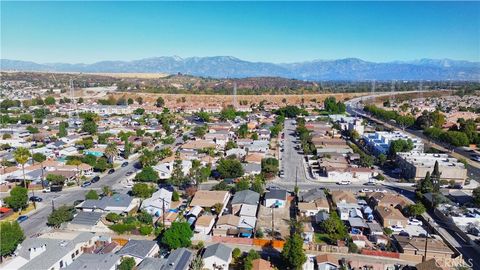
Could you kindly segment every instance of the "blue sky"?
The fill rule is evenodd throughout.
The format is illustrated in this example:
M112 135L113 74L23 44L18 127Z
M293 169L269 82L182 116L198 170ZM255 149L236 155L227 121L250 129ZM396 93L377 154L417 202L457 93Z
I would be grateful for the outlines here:
M9 2L1 1L1 58L48 62L90 63L105 60L131 60L150 57L177 55L183 57L228 55L251 61L266 61L275 63L353 57L380 62L426 58L445 58L480 61L480 2L224 2Z

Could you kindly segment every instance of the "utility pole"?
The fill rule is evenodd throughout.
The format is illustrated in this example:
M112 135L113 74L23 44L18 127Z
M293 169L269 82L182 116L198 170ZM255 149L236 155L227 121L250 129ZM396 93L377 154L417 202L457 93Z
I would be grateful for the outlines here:
M162 218L163 228L165 228L165 200L164 198L160 198L162 199Z
M275 204L274 203L271 207L272 211L272 228L271 232L272 242L274 239L274 232L275 234L274 229L274 208Z
M427 227L425 239L425 246L424 255L422 261L423 262L427 261L426 260L427 255L428 243L428 232L429 228ZM428 218L427 222L430 224L430 218Z

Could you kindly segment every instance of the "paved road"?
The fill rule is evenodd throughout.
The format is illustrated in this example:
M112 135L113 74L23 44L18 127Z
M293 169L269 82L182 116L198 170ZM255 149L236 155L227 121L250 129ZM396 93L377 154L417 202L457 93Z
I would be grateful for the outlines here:
M462 238L457 232L459 229L455 226L451 224L447 224L434 215L429 215L432 217L434 226L438 228L450 244L456 247L463 256L465 261L473 263L473 269L477 270L480 269L480 260L478 260L480 253L473 247L471 243ZM466 158L468 163L467 167L468 175L471 179L476 180L480 179L480 163L470 160L470 154L461 148L456 148L454 153L449 153L456 158ZM346 102L347 108L347 112L353 115L357 115L374 120L377 122L381 123L390 128L401 130L401 129L388 123L382 121L365 114L359 103L362 98L356 98ZM404 132L409 133L420 138L425 144L443 151L448 152L450 151L445 146L431 141L423 135L421 131L415 130L404 130ZM391 188L400 192L411 199L415 199L414 191L410 188L392 185ZM369 96L367 97L363 97L363 100L373 98L376 96Z
M61 192L41 193L35 193L44 200L37 204L37 210L28 215L30 218L20 224L23 229L26 236L29 236L49 230L49 229L46 225L48 215L52 212L52 200L54 206L58 207L62 205L72 205L75 200L84 200L86 192L91 189L101 191L103 186L108 186L120 193L125 193L126 189L118 183L125 177L125 174L129 171L135 171L134 164L139 159L132 159L126 167L120 167L113 173L101 177L99 181L86 188L76 187L66 189Z
M86 188L77 187L67 188L61 192L43 193L34 193L43 199L43 202L37 204L37 210L28 214L29 218L20 224L23 229L25 234L27 237L50 230L50 228L46 226L48 216L52 211L52 200L54 206L58 207L62 205L72 205L75 200L85 200L85 193L91 189L97 190L99 194L104 186L108 186L113 190L119 193L125 194L131 189L126 187L121 181L126 179L125 174L129 171L137 171L135 165L138 161L138 154L129 160L129 164L125 167L120 167L116 169L114 173L101 176L99 181ZM173 147L177 144L183 142L182 137L177 137L175 141L174 145L158 145L160 149L168 147ZM155 145L150 147L153 149Z

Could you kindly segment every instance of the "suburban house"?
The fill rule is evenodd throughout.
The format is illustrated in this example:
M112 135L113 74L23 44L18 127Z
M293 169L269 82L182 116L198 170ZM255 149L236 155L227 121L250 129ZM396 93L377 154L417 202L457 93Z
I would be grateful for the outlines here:
M340 269L340 264L339 266L338 260L335 255L331 254L320 254L322 255L317 255L315 258L317 265L318 270L335 270Z
M194 232L197 233L208 235L211 231L215 222L215 216L211 215L202 215L196 220Z
M275 268L272 268L271 263L268 261L260 258L252 261L252 270L272 270Z
M153 257L159 252L159 248L158 244L154 241L146 240L135 240L131 239L116 253L123 257L132 257L135 261L137 265L144 259L148 257Z
M373 207L371 208L380 207L392 207L402 209L411 203L408 199L403 196L396 194L384 192L375 192L371 194L370 195L369 200L369 204Z
M232 248L226 245L221 243L216 243L218 244L213 244L207 247L204 252L202 257L204 268L211 269L225 270L229 269L229 265L232 260Z
M98 232L111 232L109 228L102 222L102 218L105 213L97 212L87 212L79 211L74 217L71 221L67 223L67 229L74 231Z
M219 203L223 205L224 208L227 204L230 197L230 193L227 191L214 191L202 190L198 190L195 194L191 202L190 201L190 206L199 206L203 208L210 208L214 206L215 204Z
M139 204L139 200L135 198L135 199L125 194L115 194L111 196L105 196L98 200L86 200L75 207L85 212L111 212L119 214L127 214L133 211L137 208Z
M136 268L138 270L186 270L190 269L190 265L194 257L193 252L185 248L179 248L174 250L169 254L167 258L154 258L148 257L143 260Z
M213 231L213 235L223 236L232 235L238 235L238 225L240 222L240 217L235 215L224 215L219 217L216 223L215 228Z
M264 204L267 207L272 208L270 207L279 208L283 208L286 206L287 202L287 197L288 193L286 190L280 189L271 189L265 193L265 197Z
M116 254L112 253L103 254L101 253L96 254L94 253L84 253L78 257L70 264L64 269L69 270L78 270L93 269L116 270L118 265L120 264L120 256Z
M42 236L34 238L26 238L21 245L17 246L16 256L2 267L8 269L21 269L26 270L49 269L57 270L63 268L64 268L73 263L74 260L84 253L86 249L94 247L98 238L95 234L87 232L57 232L40 235Z
M236 192L233 197L231 203L231 213L237 215L239 214L243 206L248 205L258 206L258 205L260 198L260 194L256 192L249 190L244 190L242 191Z
M408 223L408 219L405 217L403 215L398 209L391 207L378 207L375 209L375 213L378 218L380 223L385 227L389 227L395 225L399 225L405 227Z
M156 217L162 216L164 212L168 211L170 208L171 200L173 192L163 188L162 188L157 191L153 193L151 197L144 200L141 205L141 209L147 212L151 215L158 216Z
M411 237L396 235L394 237L394 242L401 253L412 255L418 255L425 256L425 248L426 244L425 241L428 241L427 246L427 251L426 258L431 259L433 258L442 260L451 258L456 254L443 242L444 241L440 238Z

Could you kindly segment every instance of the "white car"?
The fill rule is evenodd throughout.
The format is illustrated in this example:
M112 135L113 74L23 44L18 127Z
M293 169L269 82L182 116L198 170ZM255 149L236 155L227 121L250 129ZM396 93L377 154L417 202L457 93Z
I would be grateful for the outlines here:
M350 185L351 183L351 181L345 180L341 181L336 183L339 185Z
M408 222L408 225L422 226L423 225L422 221L419 220L414 218L410 218Z
M404 231L404 227L400 225L394 225L390 226L390 229L395 232L399 232Z
M370 192L373 192L371 189L365 188L360 191L364 193Z
M43 193L47 193L51 192L50 187L46 187L48 188L44 188L42 191Z

